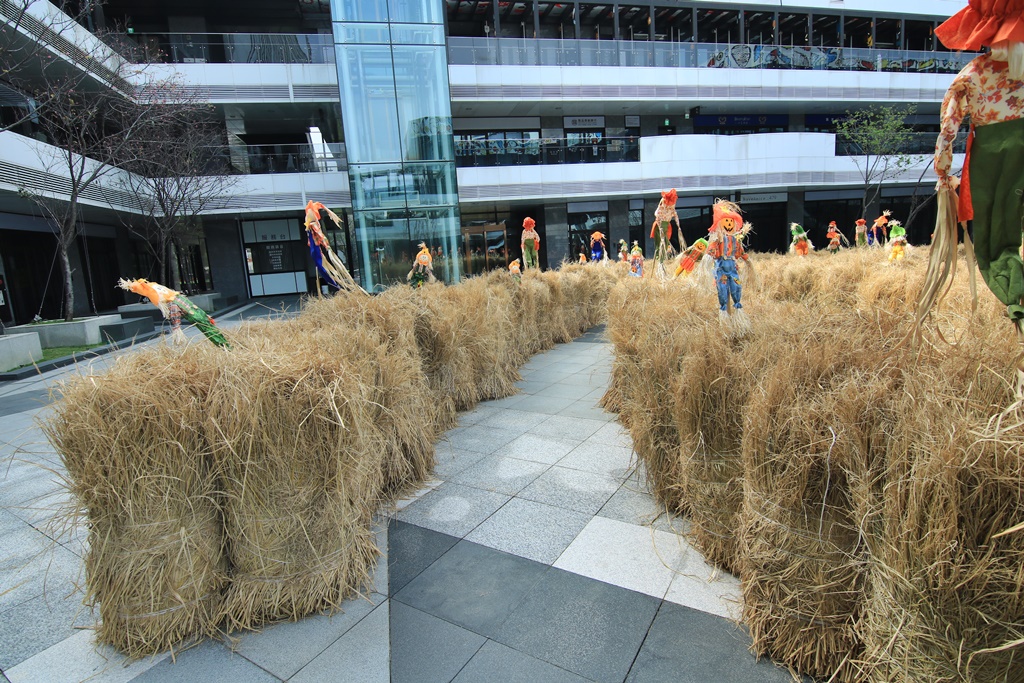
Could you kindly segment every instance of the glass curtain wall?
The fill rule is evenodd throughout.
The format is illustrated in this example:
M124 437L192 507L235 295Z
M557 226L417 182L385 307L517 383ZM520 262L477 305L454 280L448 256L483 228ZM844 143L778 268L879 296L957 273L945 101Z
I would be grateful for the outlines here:
M347 144L356 258L360 260L361 285L369 291L404 280L423 241L434 255L434 275L447 282L458 281L461 273L457 255L462 249L442 3L431 0L342 0L330 3L341 92L342 120Z

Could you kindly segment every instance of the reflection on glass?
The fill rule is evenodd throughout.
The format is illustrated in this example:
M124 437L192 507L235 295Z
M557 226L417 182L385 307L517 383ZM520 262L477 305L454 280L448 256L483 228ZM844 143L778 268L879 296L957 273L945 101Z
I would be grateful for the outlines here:
M376 0L333 0L330 4L333 21L365 22L388 22L388 11L387 3Z
M401 132L409 138L406 145L406 158L410 160L443 159L454 160L446 54L443 46L402 46L394 45L394 76Z
M349 161L354 163L396 161L402 159L401 140L397 126L398 116L390 51L389 46L370 46L362 45L357 48L339 46L338 65L341 84L341 104Z
M433 0L387 0L390 11L391 21L422 24L442 24L444 20L442 13L443 3Z

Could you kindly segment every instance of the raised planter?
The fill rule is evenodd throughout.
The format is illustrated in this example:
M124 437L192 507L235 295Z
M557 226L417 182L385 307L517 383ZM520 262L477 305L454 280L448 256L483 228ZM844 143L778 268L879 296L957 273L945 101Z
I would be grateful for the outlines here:
M26 333L9 333L0 335L0 372L5 372L14 368L41 360L43 356L39 335L33 331Z
M73 346L98 345L105 342L100 330L100 326L118 323L122 317L118 314L112 314L79 319L69 322L52 322L21 325L9 328L14 333L32 332L37 334L42 348Z
M132 318L148 318L154 321L154 324L161 322L164 318L159 308L149 303L138 303L118 306L117 310L121 317L125 319Z

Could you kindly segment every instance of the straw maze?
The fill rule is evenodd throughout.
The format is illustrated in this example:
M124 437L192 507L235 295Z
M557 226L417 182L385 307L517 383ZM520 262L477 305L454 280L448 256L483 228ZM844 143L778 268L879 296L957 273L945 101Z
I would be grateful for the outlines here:
M1013 402L1012 380L1019 350L1010 325L994 298L982 291L980 311L971 318L967 283L959 279L929 327L936 342L917 353L902 341L913 323L913 305L923 280L926 255L914 254L903 267L889 267L881 250L849 250L838 256L758 258L758 286L745 300L753 328L743 337L731 337L713 323L717 305L709 288L682 289L675 283L621 281L610 294L608 333L617 350L612 382L603 404L619 411L661 502L691 519L691 541L712 561L741 576L744 596L744 614L757 652L824 681L1023 681L1024 669L1024 531L998 535L1024 520L1024 429L1015 410L998 427L989 421Z
M903 267L888 267L881 252L847 251L837 257L757 257L758 284L745 297L753 328L740 338L719 326L713 288L624 277L621 267L567 266L555 273L528 272L517 285L505 272L469 280L455 287L397 288L375 297L349 295L312 303L297 320L245 326L231 335L231 353L203 345L126 355L109 373L70 382L49 431L67 465L73 492L89 525L86 586L103 619L98 638L139 656L229 628L247 628L336 606L366 581L376 556L371 527L373 512L430 473L436 436L453 425L457 411L515 391L517 368L532 354L573 337L606 317L617 358L605 406L620 413L656 495L672 509L691 518L692 540L710 560L739 575L744 583L744 617L758 651L809 675L839 681L1024 681L1024 532L996 535L1024 519L1024 428L1010 416L995 430L988 420L1012 402L1011 378L1017 352L1004 317L987 297L972 318L965 283L959 281L929 327L957 346L941 341L918 353L902 345L924 269L923 256L912 253Z

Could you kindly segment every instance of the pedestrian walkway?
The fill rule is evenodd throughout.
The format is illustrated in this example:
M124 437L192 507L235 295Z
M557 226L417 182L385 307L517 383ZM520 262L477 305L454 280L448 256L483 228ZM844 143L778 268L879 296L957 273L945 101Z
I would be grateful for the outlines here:
M435 479L380 518L377 536L383 551L370 592L347 602L343 614L315 616L201 644L171 658L167 654L134 662L92 642L93 613L81 606L82 533L60 536L46 524L61 501L59 461L34 422L45 414L46 391L52 376L0 385L0 534L7 557L0 559L0 668L8 681L396 681L684 681L722 683L791 681L790 673L748 653L749 637L736 623L741 597L737 578L709 567L679 534L685 523L659 511L634 460L628 433L597 405L610 380L612 349L600 328L533 358L522 369L521 393L467 411L438 444Z

